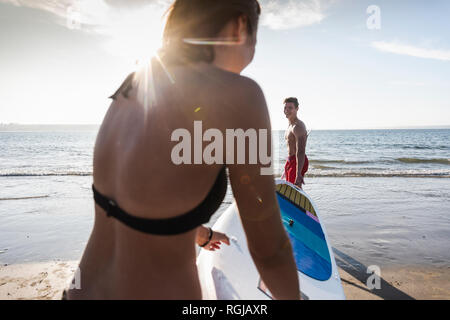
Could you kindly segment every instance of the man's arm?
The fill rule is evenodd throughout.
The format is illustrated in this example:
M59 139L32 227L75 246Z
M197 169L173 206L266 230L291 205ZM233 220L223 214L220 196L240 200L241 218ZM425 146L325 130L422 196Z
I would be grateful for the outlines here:
M296 180L295 184L301 188L302 184L304 184L303 177L301 174L301 172L303 168L305 160L305 154L307 135L306 128L303 123L300 124L295 126L293 130L294 134L296 138L296 149L297 167L297 171Z

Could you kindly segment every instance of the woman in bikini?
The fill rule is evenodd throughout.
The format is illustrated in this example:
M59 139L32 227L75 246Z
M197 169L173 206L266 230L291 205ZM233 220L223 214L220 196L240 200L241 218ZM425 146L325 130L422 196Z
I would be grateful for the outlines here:
M226 168L248 242L249 250L262 279L276 299L298 299L300 291L296 268L289 239L283 227L276 198L273 175L260 175L262 165L229 163L197 164L175 164L172 157L173 148L178 143L171 140L174 131L181 128L188 130L194 137L194 121L202 121L203 130L214 128L225 134L227 128L267 129L270 135L270 121L264 96L259 86L251 79L241 76L241 71L253 60L260 7L256 0L176 0L169 10L165 28L162 48L144 72L131 74L112 97L113 101L105 117L97 137L94 154L93 190L95 203L95 220L92 232L79 265L81 289L72 289L67 292L67 299L201 299L202 295L196 265L196 244L218 244L226 238L202 226L218 208L225 194L227 183Z

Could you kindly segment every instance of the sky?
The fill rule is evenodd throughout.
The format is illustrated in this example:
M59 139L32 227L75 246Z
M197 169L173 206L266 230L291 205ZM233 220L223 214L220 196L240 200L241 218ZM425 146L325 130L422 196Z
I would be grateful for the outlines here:
M283 113L283 98L294 96L300 100L299 118L305 122L308 129L359 129L446 126L450 125L450 0L419 1L407 0L261 0L262 12L255 58L242 74L255 80L263 89L269 109L273 129L283 129L288 125ZM137 60L142 60L158 48L164 21L161 17L171 2L167 0L0 0L0 123L45 124L100 124L110 104L108 99L129 73L135 70Z

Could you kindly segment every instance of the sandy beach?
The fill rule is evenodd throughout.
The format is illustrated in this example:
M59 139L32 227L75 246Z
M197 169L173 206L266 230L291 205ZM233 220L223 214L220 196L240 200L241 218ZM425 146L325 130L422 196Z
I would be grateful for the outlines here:
M357 269L339 268L340 275L346 296L348 300L393 300L416 299L434 299L443 300L450 299L450 268L412 267L382 269L381 279L381 288L369 290L365 283L369 275L361 272ZM42 263L6 265L0 266L0 300L59 300L63 290L69 283L77 267L77 261L54 261Z
M381 279L381 288L377 289L369 290L365 284L369 274L359 273L349 273L341 268L339 268L342 283L347 300L446 300L450 299L450 268L416 267L399 267L382 270Z
M440 173L450 176L448 157L450 131L418 130L383 131L331 131L315 132L310 138L311 172L307 174L305 190L315 202L335 255L347 299L450 299L450 252L447 247L450 240L450 218L447 211L450 206L450 179L435 176ZM0 137L7 154L11 155L0 169L0 299L59 299L63 289L70 281L89 238L94 222L94 202L92 198L92 152L96 131L81 132L31 132L3 133ZM381 270L381 289L369 290L366 285L368 266L379 266ZM232 190L229 186L224 202L206 226L212 226L233 201ZM279 150L285 150L282 131L273 131L277 136ZM343 149L336 150L334 146L355 140ZM277 160L281 169L286 158L281 153ZM36 151L36 159L30 167L30 153ZM368 141L373 149L369 155L365 147ZM379 169L383 176L373 176Z
M76 261L63 262L59 261L52 262L8 265L0 265L0 300L57 300L61 298L62 291L68 286L76 270L78 262Z

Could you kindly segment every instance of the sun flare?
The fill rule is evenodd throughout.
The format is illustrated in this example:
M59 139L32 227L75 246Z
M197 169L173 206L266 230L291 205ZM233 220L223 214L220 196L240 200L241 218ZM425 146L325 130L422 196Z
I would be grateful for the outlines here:
M163 26L163 10L155 10L155 6L149 6L138 10L123 11L113 20L108 25L108 39L105 44L106 49L110 54L121 57L132 63L142 64L144 61L148 61L157 51L161 45Z
M164 14L168 8L168 2L164 1L158 1L150 2L144 6L116 6L107 4L104 0L79 0L70 5L70 12L76 12L80 20L81 27L87 31L105 36L106 39L103 45L106 51L111 55L125 59L129 63L134 65L138 62L148 61L157 51L161 45L162 36L164 21Z

